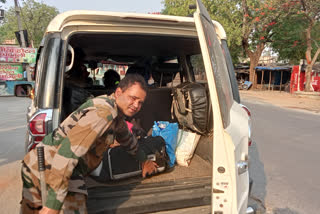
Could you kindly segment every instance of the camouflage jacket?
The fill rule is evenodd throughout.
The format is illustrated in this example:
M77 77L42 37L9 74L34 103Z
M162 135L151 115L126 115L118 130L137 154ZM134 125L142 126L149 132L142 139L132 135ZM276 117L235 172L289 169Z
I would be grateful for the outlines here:
M46 206L53 209L60 210L63 204L64 199L68 191L73 192L87 193L83 177L87 175L98 166L102 159L104 153L115 138L120 144L126 148L129 153L135 156L138 160L142 161L146 160L146 154L137 154L137 140L128 129L123 117L119 116L113 95L109 96L104 95L89 100L82 105L74 112L70 115L51 133L46 136L42 142L45 152L45 164L46 166L45 175L47 186L47 197ZM35 176L39 177L36 148L27 154L24 159L25 164Z

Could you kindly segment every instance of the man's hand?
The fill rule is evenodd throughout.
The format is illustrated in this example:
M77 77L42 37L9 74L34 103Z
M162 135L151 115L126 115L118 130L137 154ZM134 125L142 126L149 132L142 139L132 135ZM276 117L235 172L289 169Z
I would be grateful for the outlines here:
M146 160L146 161L142 163L142 177L145 178L147 174L148 175L152 175L150 174L155 173L157 172L157 169L158 165L154 162L150 160Z
M113 144L110 144L109 148L114 148L118 146L120 146L120 145L115 139Z
M40 211L39 214L59 214L60 211L58 210L54 210L44 206Z

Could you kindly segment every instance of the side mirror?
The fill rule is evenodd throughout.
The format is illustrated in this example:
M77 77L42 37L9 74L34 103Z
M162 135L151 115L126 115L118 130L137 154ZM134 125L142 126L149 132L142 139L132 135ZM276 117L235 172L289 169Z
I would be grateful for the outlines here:
M21 85L16 85L15 88L15 96L20 97L30 97L32 89L32 86L29 84L19 84Z

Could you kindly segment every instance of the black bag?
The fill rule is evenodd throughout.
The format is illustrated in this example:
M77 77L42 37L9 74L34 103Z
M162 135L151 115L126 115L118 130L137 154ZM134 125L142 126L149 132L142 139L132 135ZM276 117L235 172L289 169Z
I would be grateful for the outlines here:
M126 152L124 148L119 146L113 148L109 148L105 154L101 163L97 169L90 176L97 181L101 182L105 182L112 181L138 176L142 174L141 163L132 156ZM167 168L168 164L168 157L166 153L165 146L165 142L163 138L159 136L155 137L149 137L138 139L138 150L142 150L148 155L148 159L155 161L158 165L157 173L163 172Z
M208 114L208 110L209 104L205 86L199 83L191 82L185 82L173 88L173 107L174 113L180 125L198 133L203 134L209 131L208 128L208 123L209 119Z

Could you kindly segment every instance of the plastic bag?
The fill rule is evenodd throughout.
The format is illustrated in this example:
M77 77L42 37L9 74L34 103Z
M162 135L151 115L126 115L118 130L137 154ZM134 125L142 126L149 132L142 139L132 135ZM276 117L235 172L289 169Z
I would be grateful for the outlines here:
M182 166L186 166L186 167L190 165L191 158L193 157L194 152L196 148L201 135L200 135L196 133L186 131L179 129L178 136L177 146L175 156L176 154L176 160L177 164Z
M169 166L172 167L174 166L176 158L175 155L175 151L177 143L177 137L179 128L177 123L170 123L166 121L159 121L154 123L152 131L152 136L160 136L165 140L166 144L166 150L170 160L169 162Z

